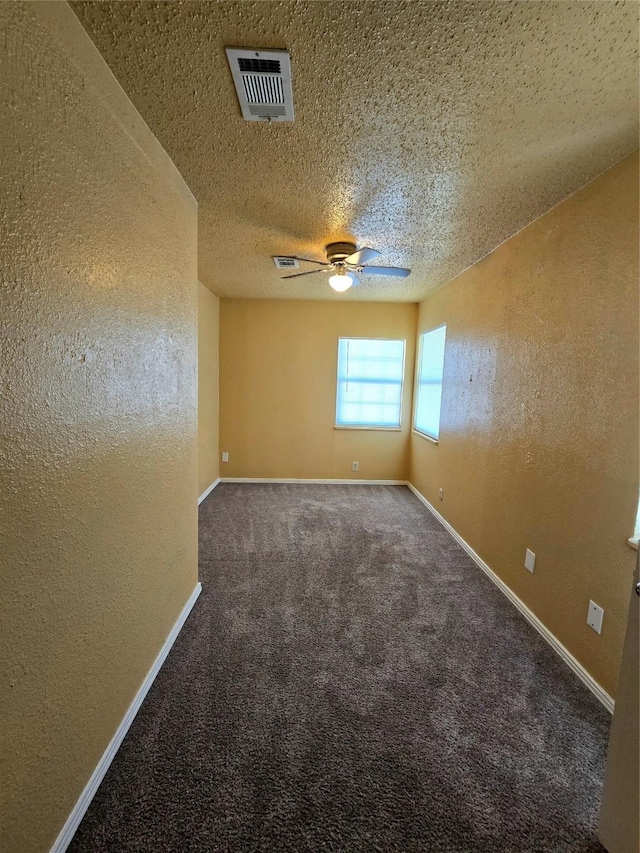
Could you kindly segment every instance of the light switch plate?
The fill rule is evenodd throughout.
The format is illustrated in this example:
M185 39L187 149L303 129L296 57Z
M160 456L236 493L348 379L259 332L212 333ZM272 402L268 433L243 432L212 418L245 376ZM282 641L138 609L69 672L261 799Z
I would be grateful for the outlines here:
M591 600L590 599L587 621L588 625L597 633L601 635L604 611L601 607Z
M531 573L535 572L534 571L536 555L530 550L526 548L526 552L524 566Z

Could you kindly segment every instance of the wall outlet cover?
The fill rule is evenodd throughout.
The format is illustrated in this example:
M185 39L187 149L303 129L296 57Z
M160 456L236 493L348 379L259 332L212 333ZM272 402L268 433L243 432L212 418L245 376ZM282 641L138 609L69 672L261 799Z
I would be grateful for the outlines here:
M359 469L359 464L357 461L353 461L355 462L352 462L352 470L353 472L357 472Z
M534 571L536 555L529 549L526 549L526 552L524 565L527 570L531 573L535 572Z
M588 625L597 633L601 635L604 611L601 607L591 600L590 599L587 620Z
M224 463L229 462L229 453L227 452L223 452L222 455L222 462Z
M438 492L439 500L442 501L443 501L443 489L439 487Z

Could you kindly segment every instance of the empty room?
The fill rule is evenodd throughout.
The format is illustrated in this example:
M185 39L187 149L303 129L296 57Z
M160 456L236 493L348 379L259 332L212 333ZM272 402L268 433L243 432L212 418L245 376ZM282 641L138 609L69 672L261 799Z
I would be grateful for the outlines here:
M0 541L2 592L0 631L0 852L5 853L374 853L639 853L639 455L639 4L596 0L125 0L0 3L2 227Z

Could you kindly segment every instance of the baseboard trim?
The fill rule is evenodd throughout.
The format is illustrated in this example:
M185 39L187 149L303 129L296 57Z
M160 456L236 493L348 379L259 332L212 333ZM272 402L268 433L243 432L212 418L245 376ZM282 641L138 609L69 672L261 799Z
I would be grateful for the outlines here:
M613 713L615 703L613 699L558 639L549 630L527 606L511 589L484 561L420 492L408 481L407 486L464 549L479 567L491 580L539 633L608 710Z
M216 487L221 481L219 477L198 497L198 507L206 498Z
M403 486L407 485L407 481L403 480L341 479L313 479L291 478L226 478L222 477L219 482L226 483L262 483L285 484L319 484L342 485L384 485Z
M155 660L110 742L52 847L49 853L65 853L87 810L137 713L182 627L202 590L201 584L197 583Z

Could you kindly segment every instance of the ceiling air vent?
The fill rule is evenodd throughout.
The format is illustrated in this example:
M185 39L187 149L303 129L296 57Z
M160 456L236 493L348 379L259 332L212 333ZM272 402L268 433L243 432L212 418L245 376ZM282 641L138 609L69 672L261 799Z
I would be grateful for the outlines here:
M295 269L299 268L298 260L292 257L276 256L272 258L277 269Z
M227 56L241 108L243 116L247 121L293 121L294 116L293 109L290 60L288 50L254 50L234 48L226 48Z

